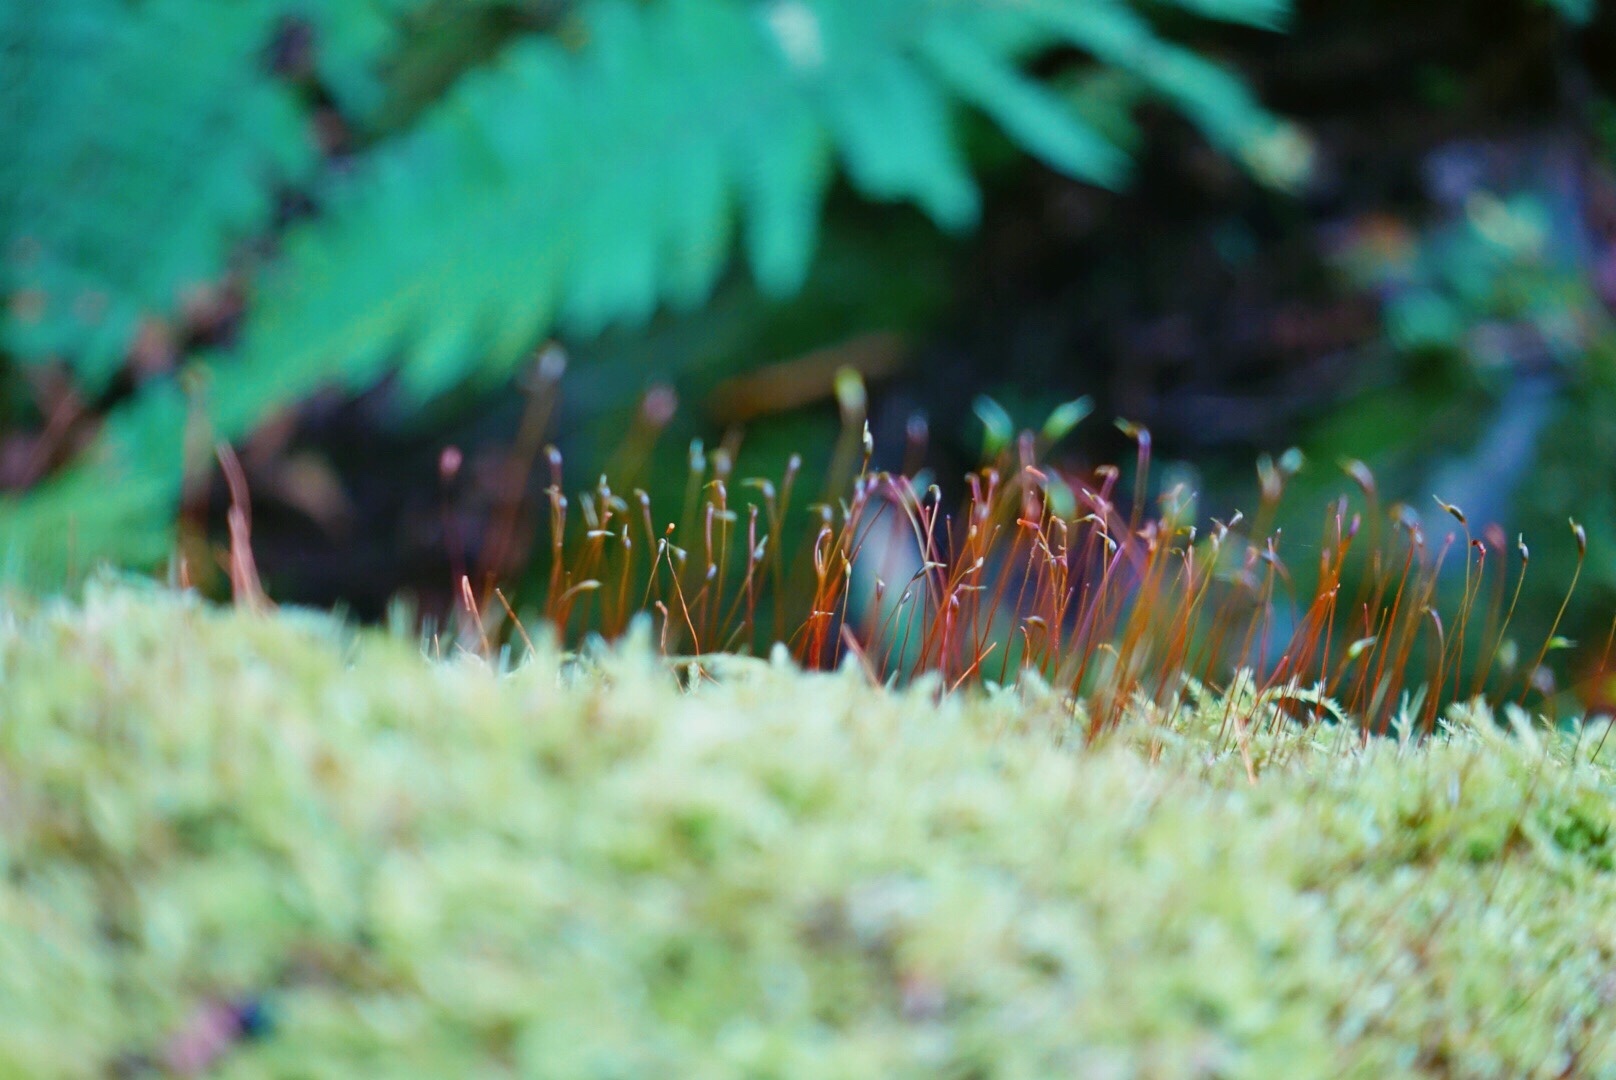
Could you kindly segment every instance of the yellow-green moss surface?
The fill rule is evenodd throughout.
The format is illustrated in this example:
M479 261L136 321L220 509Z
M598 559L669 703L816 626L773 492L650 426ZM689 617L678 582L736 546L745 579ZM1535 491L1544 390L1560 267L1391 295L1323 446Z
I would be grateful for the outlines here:
M1036 689L939 697L932 686L878 692L856 674L805 676L782 664L737 662L686 692L644 648L630 646L582 665L547 652L502 675L475 658L429 662L413 644L315 619L230 613L154 591L102 585L81 603L0 607L0 1076L161 1075L165 1051L209 1001L261 1000L272 1027L214 1062L217 1077L891 1078L1616 1077L1616 888L1612 769L1589 761L1603 728L1557 736L1499 731L1478 711L1426 746L1357 742L1338 727L1269 727L1252 702L1254 785L1216 702L1164 719L1144 709L1102 745L1082 747L1071 710Z

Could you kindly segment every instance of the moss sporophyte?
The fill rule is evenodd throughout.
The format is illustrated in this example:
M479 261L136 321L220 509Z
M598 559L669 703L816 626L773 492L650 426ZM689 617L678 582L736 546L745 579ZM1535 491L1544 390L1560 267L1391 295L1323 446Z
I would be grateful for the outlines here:
M1566 608L1523 646L1515 630L1530 549L1494 524L1474 531L1463 510L1438 498L1425 518L1406 504L1382 507L1373 474L1361 461L1343 466L1355 491L1329 502L1308 541L1289 550L1278 522L1287 484L1304 464L1297 451L1258 461L1258 503L1252 516L1196 520L1196 495L1181 483L1152 495L1150 432L1137 424L1118 424L1138 446L1134 462L1073 473L1046 460L1044 452L1088 411L1078 403L1058 409L1043 431L1016 433L984 407L988 463L964 478L963 498L952 504L926 475L872 470L873 446L858 400L843 408L848 428L826 478L809 484L795 455L777 478L735 478L731 452L692 445L684 500L672 517L660 512L644 489L621 495L606 477L568 499L559 451L542 451L550 482L542 506L542 597L507 597L493 568L465 568L457 579L460 645L488 654L496 643L526 636L518 608L572 642L592 634L614 641L641 615L652 619L657 650L669 658L763 653L779 642L807 669L855 665L875 685L906 683L929 673L946 691L977 683L1005 687L1033 677L1084 706L1091 739L1140 701L1171 712L1202 690L1225 696L1241 677L1251 679L1250 692L1300 721L1347 721L1368 733L1384 733L1399 719L1429 734L1452 702L1528 703L1551 716L1575 711L1588 684L1553 674L1572 643L1557 633ZM1587 549L1581 525L1570 523L1579 569L1565 585L1568 603ZM1603 672L1610 650L1605 650L1573 670ZM804 486L826 492L822 500L802 508Z

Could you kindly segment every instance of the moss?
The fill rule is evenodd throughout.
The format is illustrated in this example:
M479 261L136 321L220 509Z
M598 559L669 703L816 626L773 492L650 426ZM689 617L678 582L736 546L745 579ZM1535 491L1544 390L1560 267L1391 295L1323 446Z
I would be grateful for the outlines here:
M940 696L934 684L874 690L855 672L808 676L783 663L733 663L684 691L642 641L580 661L547 649L504 674L471 657L432 663L408 643L310 618L248 616L122 585L93 588L81 604L13 605L0 614L0 1075L85 1077L178 1066L202 1019L226 1002L237 1038L207 1057L216 1076L869 1077L1616 1077L1616 875L1611 872L1612 769L1590 759L1602 731L1548 734L1472 707L1429 743L1359 742L1345 727L1275 724L1259 701L1240 705L1250 742L1243 756L1214 697L1171 714L1141 705L1116 733L1085 747L1082 712L1037 688Z

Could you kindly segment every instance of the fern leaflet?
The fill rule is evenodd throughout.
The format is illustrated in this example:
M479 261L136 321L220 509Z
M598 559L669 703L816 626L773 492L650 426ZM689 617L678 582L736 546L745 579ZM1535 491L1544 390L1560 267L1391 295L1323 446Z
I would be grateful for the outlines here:
M112 0L52 0L0 5L0 174L0 292L11 298L0 321L0 346L26 362L53 357L71 361L82 383L95 389L117 370L142 319L169 316L182 306L186 289L218 279L235 241L261 233L272 220L275 184L306 178L315 161L300 109L288 90L269 75L261 53L274 24L274 7L251 0L155 0L136 6Z
M583 5L576 52L548 36L525 39L492 68L464 81L412 135L380 153L363 177L336 195L330 213L290 239L283 266L263 287L215 408L223 432L239 435L268 407L292 401L334 376L364 386L397 362L407 388L424 397L476 373L497 377L551 329L590 336L613 322L639 322L663 303L686 308L704 300L727 264L738 216L747 260L765 290L786 295L799 285L814 249L819 209L838 160L855 188L873 200L914 202L944 228L963 229L976 220L979 197L954 134L953 112L961 101L983 111L1024 148L1069 175L1112 186L1124 179L1127 158L1055 93L1023 73L1018 61L1058 45L1075 46L1173 99L1221 145L1243 151L1277 128L1233 76L1161 38L1130 7L1108 0L780 0L756 5L725 0L601 0ZM1277 17L1273 0L1187 0L1186 5L1266 25Z

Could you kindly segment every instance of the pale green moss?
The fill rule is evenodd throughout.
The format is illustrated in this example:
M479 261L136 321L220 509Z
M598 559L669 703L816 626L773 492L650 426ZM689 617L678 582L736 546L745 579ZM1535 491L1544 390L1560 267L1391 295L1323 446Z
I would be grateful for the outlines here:
M82 603L0 613L0 1075L92 1077L155 1059L206 1001L261 996L274 1029L216 1060L221 1077L1414 1077L1616 1076L1616 774L1587 760L1602 730L1564 737L1500 732L1478 712L1429 745L1359 744L1338 727L1266 729L1259 702L1250 749L1255 785L1214 701L1163 722L1148 708L1099 746L1081 747L1070 711L1035 689L937 698L934 687L873 691L855 673L811 677L771 663L735 663L688 693L638 646L577 665L549 652L502 676L473 659L430 663L410 644L313 620L231 614L161 594L103 586Z

